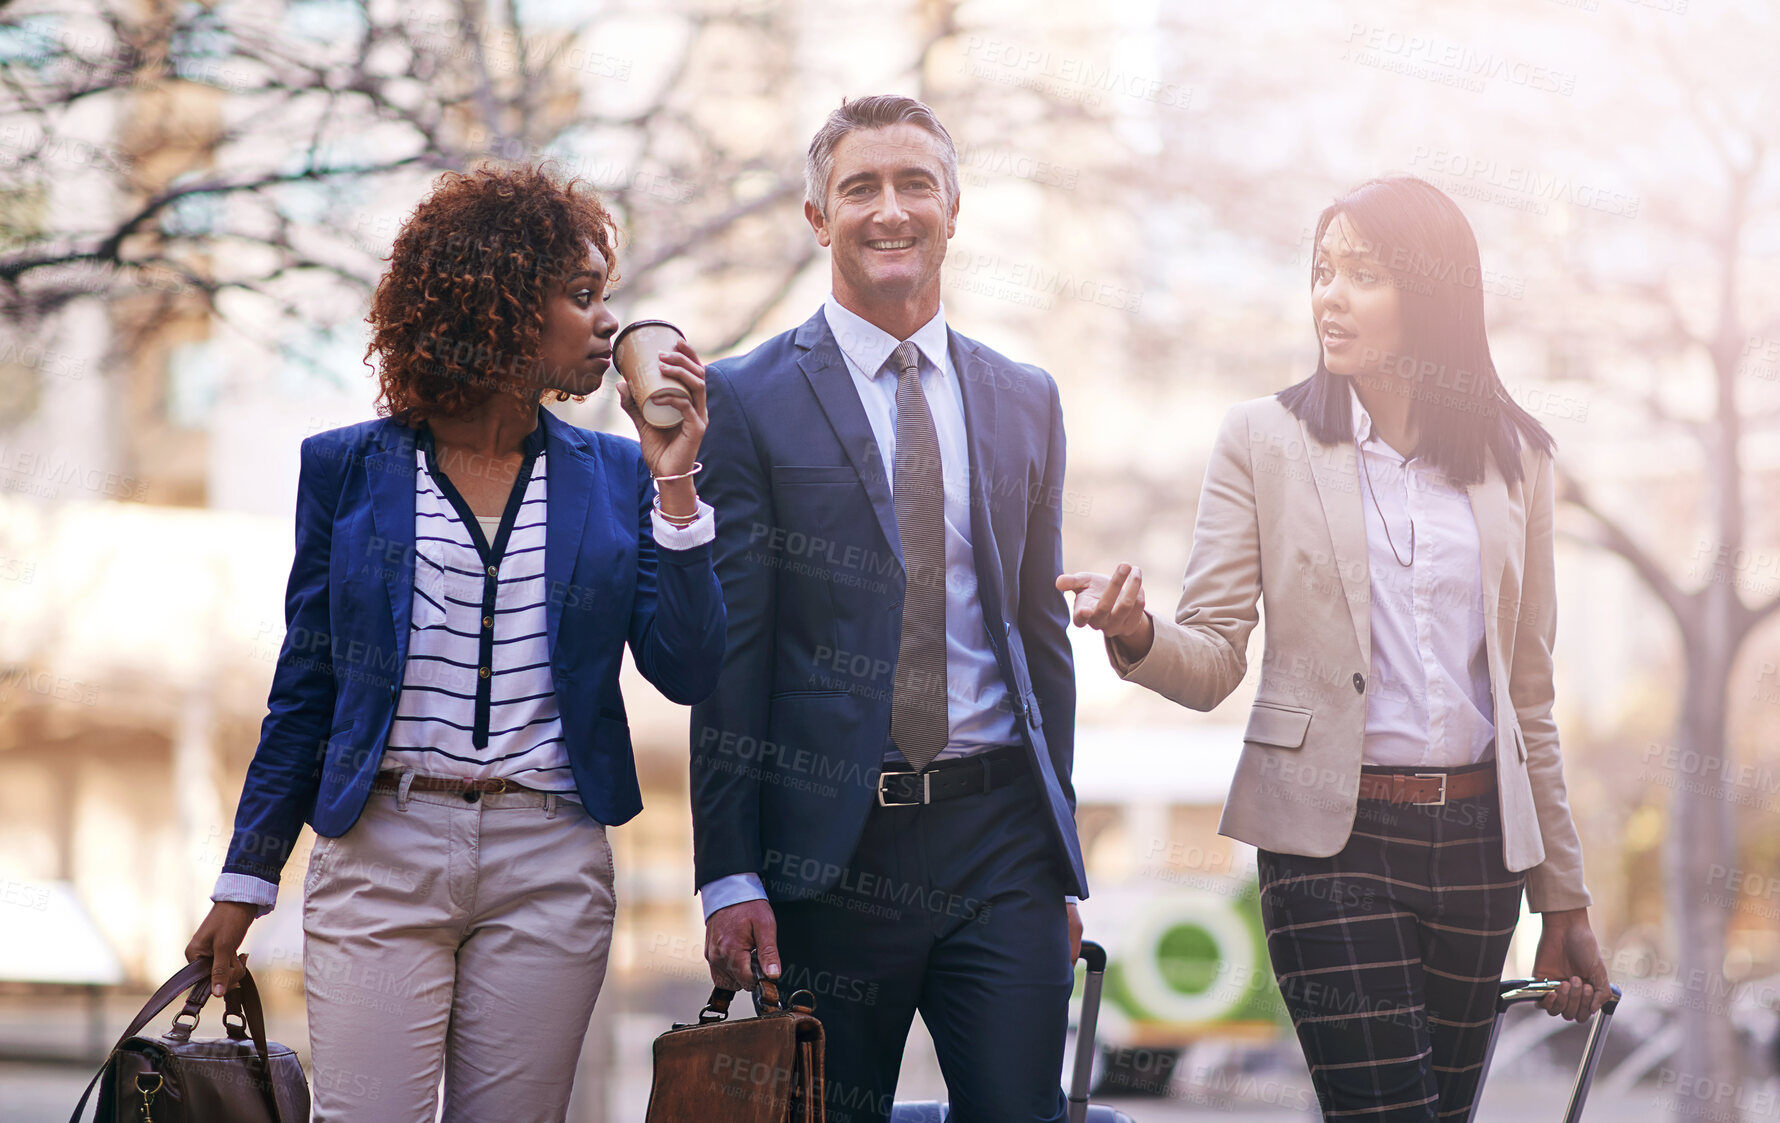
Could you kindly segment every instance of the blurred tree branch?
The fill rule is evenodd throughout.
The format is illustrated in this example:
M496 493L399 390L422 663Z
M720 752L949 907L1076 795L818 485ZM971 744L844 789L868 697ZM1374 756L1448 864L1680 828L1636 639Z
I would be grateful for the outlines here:
M654 301L679 273L663 268L678 259L730 275L749 291L782 292L810 259L795 209L779 205L801 192L799 155L787 129L738 132L703 113L699 85L682 80L705 60L741 47L754 66L745 93L764 94L783 81L790 65L777 12L649 11L650 18L678 20L669 58L627 58L600 50L602 25L529 27L514 4L459 0L409 6L294 0L288 5L150 5L105 0L84 20L37 3L0 9L0 89L0 315L16 330L31 330L72 301L145 298L143 276L162 277L168 290L137 301L134 330L151 333L165 315L220 314L216 297L230 291L252 294L300 325L363 305L395 230L369 222L380 197L418 197L433 174L484 159L558 160L568 173L594 183L642 257L623 273L621 304ZM718 308L720 338L746 338L771 305L752 300ZM75 191L97 203L69 213L41 200L47 191ZM101 101L114 126L108 133L78 108ZM347 301L317 296L316 281Z

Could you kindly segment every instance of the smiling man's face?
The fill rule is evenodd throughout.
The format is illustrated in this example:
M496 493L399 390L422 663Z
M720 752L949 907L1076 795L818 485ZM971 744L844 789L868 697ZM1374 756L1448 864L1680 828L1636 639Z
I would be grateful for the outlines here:
M807 203L804 210L822 245L832 249L834 292L845 306L858 308L889 303L937 302L946 244L955 231L958 201L947 197L940 140L918 126L907 123L847 133L835 147L832 172L826 190L826 216Z

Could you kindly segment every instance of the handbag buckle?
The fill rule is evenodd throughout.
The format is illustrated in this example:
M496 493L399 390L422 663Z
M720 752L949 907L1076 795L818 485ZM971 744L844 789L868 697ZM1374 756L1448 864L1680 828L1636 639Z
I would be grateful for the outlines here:
M932 803L931 790L931 770L918 773L902 771L882 771L877 786L877 803L882 807L926 805ZM917 775L921 778L919 798L891 798L887 790L886 782L890 777L913 776Z
M1413 778L1422 779L1438 779L1440 783L1439 792L1436 798L1429 800L1412 800L1410 805L1419 806L1444 806L1447 801L1447 783L1449 773L1419 773L1413 774Z

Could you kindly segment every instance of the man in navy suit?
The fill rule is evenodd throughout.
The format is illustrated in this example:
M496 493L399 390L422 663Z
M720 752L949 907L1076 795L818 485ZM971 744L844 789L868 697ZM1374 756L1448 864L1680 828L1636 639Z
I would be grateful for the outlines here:
M814 137L807 162L805 216L832 257L832 295L810 320L739 358L711 365L704 493L717 512L716 565L728 612L728 653L716 693L692 711L692 777L697 882L707 922L706 955L718 984L745 988L760 973L814 994L827 1035L827 1109L834 1123L887 1119L908 1031L917 1009L935 1041L956 1120L1061 1120L1059 1079L1079 926L1073 898L1086 892L1070 783L1075 696L1066 604L1058 590L1065 431L1052 378L949 330L941 303L941 267L960 207L956 154L947 131L921 102L888 94L844 103Z

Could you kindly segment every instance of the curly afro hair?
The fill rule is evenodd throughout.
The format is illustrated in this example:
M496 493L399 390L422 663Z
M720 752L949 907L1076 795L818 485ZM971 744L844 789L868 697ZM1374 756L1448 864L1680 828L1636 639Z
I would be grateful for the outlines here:
M543 399L536 376L546 296L586 265L589 242L605 257L611 281L616 281L616 224L597 196L574 180L563 181L547 167L484 165L466 173L444 173L400 230L366 318L374 330L365 358L379 357L378 411L412 427L430 417L463 417L500 392ZM567 392L550 391L567 401Z

